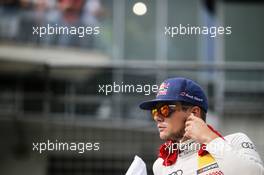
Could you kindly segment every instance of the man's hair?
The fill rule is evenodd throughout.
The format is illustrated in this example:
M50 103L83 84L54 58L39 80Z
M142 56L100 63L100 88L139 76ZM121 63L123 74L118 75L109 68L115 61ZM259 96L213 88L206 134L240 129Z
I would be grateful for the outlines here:
M182 110L185 111L189 109L191 107L196 106L192 104L187 102L180 102L181 106L182 106ZM206 121L206 113L202 108L198 106L201 110L201 114L199 115L201 115L201 119L204 121Z

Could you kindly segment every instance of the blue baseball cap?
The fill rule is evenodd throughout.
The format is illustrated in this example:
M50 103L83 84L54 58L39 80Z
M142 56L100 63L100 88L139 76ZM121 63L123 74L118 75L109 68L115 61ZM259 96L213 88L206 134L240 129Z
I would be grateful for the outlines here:
M146 110L150 110L154 108L158 103L164 103L183 102L187 102L193 105L201 107L206 113L208 109L208 101L206 96L203 90L197 83L192 80L186 78L180 77L176 77L178 78L171 78L164 81L160 86L155 99L141 103L139 106L142 109Z

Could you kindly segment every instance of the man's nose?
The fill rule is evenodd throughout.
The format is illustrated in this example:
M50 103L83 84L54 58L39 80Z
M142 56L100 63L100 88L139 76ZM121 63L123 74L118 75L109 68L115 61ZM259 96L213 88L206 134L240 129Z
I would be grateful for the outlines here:
M154 116L154 120L157 122L163 122L164 120L164 118L159 114L158 114Z

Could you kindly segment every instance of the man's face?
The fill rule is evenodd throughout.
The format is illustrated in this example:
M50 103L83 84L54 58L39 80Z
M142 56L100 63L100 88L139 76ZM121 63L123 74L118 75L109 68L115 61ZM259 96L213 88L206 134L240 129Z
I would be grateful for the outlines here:
M176 103L176 107L175 112L172 113L169 117L165 118L159 114L155 115L154 120L155 120L160 134L160 138L163 140L166 140L171 139L177 142L181 140L184 134L185 126L185 122L187 118L191 113L189 109L185 111L183 111L180 104L178 103Z

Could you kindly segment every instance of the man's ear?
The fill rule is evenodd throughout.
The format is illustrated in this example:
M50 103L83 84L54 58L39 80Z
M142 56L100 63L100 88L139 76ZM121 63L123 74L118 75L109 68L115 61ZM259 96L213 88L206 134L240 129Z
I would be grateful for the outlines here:
M200 118L201 118L201 111L200 107L196 106L194 106L193 108L192 106L191 113L195 114L193 115Z

